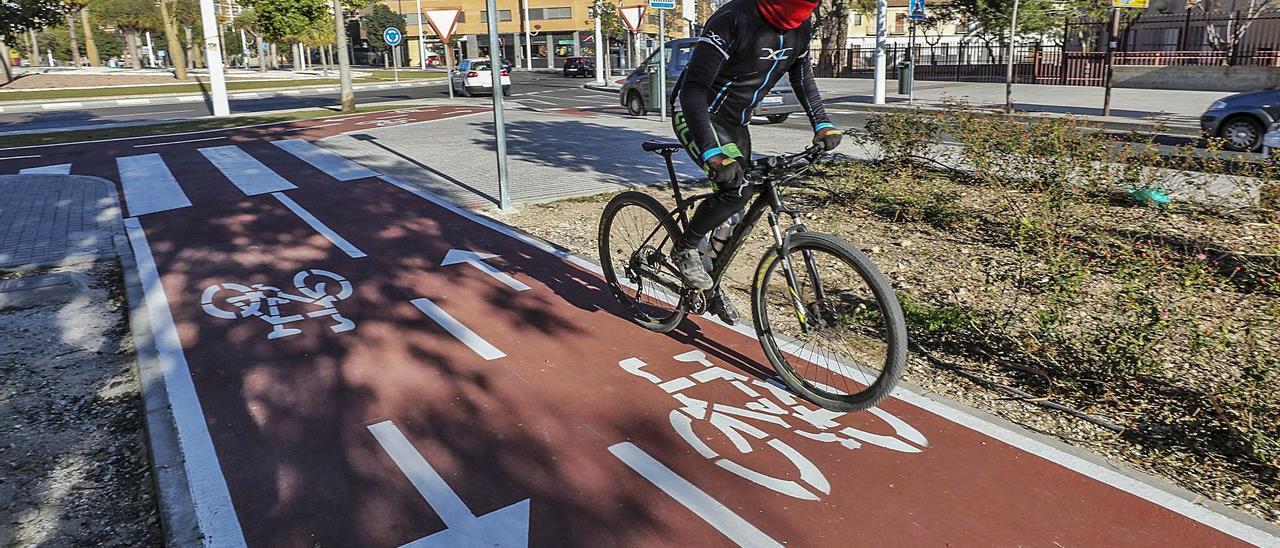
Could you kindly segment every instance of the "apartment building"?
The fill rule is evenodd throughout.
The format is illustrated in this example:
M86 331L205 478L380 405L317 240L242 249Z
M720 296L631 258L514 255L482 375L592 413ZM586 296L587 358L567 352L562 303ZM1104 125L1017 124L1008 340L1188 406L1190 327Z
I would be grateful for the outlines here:
M857 12L856 8L850 10L846 46L851 49L874 50L876 41L876 12L864 13ZM909 40L910 27L909 12L909 0L888 0L887 19L887 44L905 46ZM916 45L957 45L965 42L967 28L957 20L943 25L939 28L917 29L916 38Z
M591 0L497 0L499 44L503 57L518 66L525 66L526 49L530 50L533 68L559 67L566 56L591 56L595 55L594 22L590 13ZM465 58L489 56L488 20L485 0L420 0L422 11L438 9L460 9L461 13L454 40L454 54ZM656 12L649 11L634 42L620 36L612 37L610 51L615 60L612 66L626 65L625 59L646 55L655 48L658 31L658 17ZM419 18L417 10L419 0L382 0L390 9L405 16L407 22L405 40L411 66L419 63ZM423 17L421 26L429 62L442 62L444 48ZM668 25L668 36L673 38L687 35L677 25ZM525 47L526 33L524 25L527 12L529 48ZM679 18L680 10L670 10L667 18ZM616 3L605 2L606 6L616 9ZM646 4L642 0L625 4Z

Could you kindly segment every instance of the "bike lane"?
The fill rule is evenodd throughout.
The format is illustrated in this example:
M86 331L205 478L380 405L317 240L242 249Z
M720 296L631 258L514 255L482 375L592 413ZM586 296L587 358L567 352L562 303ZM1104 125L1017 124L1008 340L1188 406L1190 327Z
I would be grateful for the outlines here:
M338 181L270 144L245 145L238 148L298 188L281 191L293 208L270 192L237 198L235 184L194 156L181 157L183 180L225 191L190 198L194 206L144 216L139 223L150 248L240 527L249 545L387 546L432 539L445 545L524 540L537 545L895 543L899 544L1234 545L1241 539L901 400L890 400L873 413L839 415L821 411L777 388L755 340L704 319L691 320L669 335L649 333L627 322L594 271L490 229L377 176ZM232 285L296 297L270 313L264 297L250 314ZM273 324L291 313L323 312L281 324L299 332L272 338ZM347 243L339 246L296 213L305 210ZM1246 539L1271 539L1243 526ZM1240 525L1217 515L1218 528ZM331 296L328 306L304 303Z

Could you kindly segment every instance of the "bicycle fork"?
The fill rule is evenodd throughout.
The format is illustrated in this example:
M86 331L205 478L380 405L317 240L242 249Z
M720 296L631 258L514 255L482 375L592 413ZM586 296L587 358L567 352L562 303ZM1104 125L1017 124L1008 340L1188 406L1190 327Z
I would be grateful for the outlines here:
M789 247L789 233L804 230L804 226L795 214L791 213L796 224L787 230L785 235L780 224L778 214L771 211L768 215L768 220L772 234L782 262L782 266L793 306L793 311L801 325L802 332L809 332L808 312L800 294L800 286L790 258ZM802 252L810 281L813 287L816 299L820 302L825 299L825 291L817 270L817 266L811 251L806 250Z

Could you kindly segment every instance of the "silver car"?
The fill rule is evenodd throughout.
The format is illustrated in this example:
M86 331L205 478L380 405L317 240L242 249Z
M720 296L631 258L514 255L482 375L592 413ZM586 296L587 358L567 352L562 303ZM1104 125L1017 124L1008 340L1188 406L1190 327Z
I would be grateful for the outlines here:
M619 92L620 103L627 108L629 113L635 116L642 116L649 112L655 112L659 110L653 91L657 86L659 67L658 52L654 52L644 63L629 74ZM754 116L766 117L770 122L779 123L785 121L791 113L804 111L788 81L785 77L763 98L753 113ZM690 58L697 39L687 38L666 42L667 62L666 95L668 98Z

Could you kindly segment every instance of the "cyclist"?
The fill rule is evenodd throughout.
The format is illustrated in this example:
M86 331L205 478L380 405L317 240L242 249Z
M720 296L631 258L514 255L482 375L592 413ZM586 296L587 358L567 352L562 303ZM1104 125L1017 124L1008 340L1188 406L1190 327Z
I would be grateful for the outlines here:
M731 0L716 11L708 21L688 64L674 88L671 103L676 107L672 118L674 131L692 159L708 173L714 194L700 204L690 221L688 229L676 244L673 259L685 284L698 289L710 289L714 284L705 267L698 245L712 230L746 207L753 193L743 177L750 164L751 142L748 126L753 110L784 74L788 76L814 130L813 143L829 151L839 145L842 136L826 115L813 75L809 55L812 25L810 17L818 2L805 0ZM721 292L711 303L711 310L729 323L736 323L737 313Z

